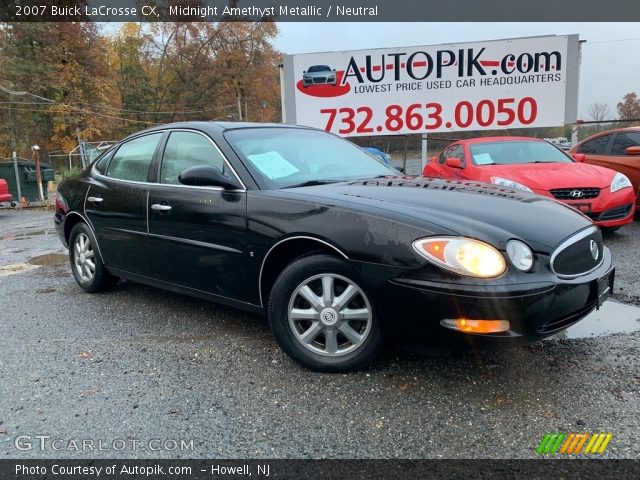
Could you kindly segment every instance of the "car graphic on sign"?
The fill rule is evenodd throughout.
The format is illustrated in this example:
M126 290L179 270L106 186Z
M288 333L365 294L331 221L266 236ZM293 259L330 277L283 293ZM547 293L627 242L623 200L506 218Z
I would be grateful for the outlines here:
M306 88L312 85L329 85L336 86L337 83L336 78L336 70L327 65L313 65L303 72L303 87Z

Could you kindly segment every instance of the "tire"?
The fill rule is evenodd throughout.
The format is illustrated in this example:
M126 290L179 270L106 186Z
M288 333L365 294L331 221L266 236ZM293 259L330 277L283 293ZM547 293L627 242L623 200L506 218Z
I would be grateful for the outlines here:
M117 284L118 278L109 273L105 267L99 252L96 247L97 243L91 230L86 224L81 222L75 225L71 232L69 242L69 257L71 269L75 279L79 286L87 293L94 293L109 290Z
M282 350L296 362L312 370L333 373L353 371L364 367L376 357L382 345L382 333L373 306L360 281L351 267L341 259L325 254L312 254L296 259L283 270L276 280L270 295L267 313L273 334ZM350 319L345 319L344 314L351 315Z

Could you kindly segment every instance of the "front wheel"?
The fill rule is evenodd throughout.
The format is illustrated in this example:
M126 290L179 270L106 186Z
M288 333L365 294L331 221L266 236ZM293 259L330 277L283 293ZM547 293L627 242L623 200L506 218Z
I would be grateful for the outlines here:
M313 370L325 372L346 372L365 367L379 352L382 342L382 334L369 297L349 265L340 259L327 255L316 254L300 258L291 263L278 277L271 292L268 310L269 319L273 333L281 348L295 361Z
M69 244L69 257L72 271L76 281L81 288L86 292L91 293L108 290L117 284L118 279L107 271L102 260L100 253L97 248L97 243L92 232L86 224L82 223L78 223L73 228L70 235Z

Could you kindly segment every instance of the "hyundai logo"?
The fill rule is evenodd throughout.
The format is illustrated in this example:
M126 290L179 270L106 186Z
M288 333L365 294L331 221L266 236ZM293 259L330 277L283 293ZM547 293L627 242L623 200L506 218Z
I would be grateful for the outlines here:
M568 194L573 198L580 198L585 194L580 190L573 190Z
M594 260L597 260L599 256L599 252L597 243L593 240L591 240L590 243L590 249L591 255Z

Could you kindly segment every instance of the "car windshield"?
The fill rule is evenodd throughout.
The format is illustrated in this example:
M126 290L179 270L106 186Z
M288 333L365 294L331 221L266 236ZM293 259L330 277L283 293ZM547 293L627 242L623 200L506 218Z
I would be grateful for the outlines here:
M331 71L331 69L329 66L325 65L314 65L316 66L312 66L307 70L309 73L318 72Z
M534 163L570 163L574 161L558 148L546 142L538 141L504 141L502 142L483 142L472 144L469 146L473 164L478 165L489 165L498 164L502 165Z
M226 138L251 172L261 188L273 189L284 188L310 183L327 183L370 178L382 176L397 175L398 172L384 165L350 142L322 131L293 128L270 128L249 128L230 130L225 133Z

